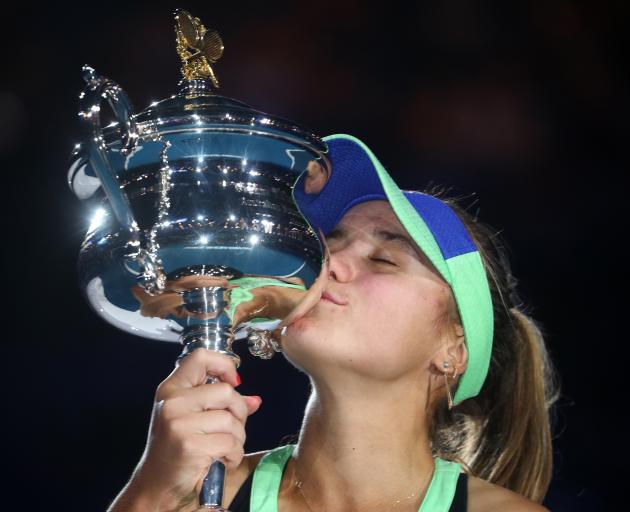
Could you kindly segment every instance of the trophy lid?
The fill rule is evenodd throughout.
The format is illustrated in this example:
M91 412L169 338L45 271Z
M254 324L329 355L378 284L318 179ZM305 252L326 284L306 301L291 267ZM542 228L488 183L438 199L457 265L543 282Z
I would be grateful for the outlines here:
M247 128L253 132L260 130L264 133L287 137L303 139L325 152L325 144L310 131L288 120L255 109L240 101L216 94L213 89L219 89L219 81L212 67L221 57L224 51L223 41L216 30L206 28L199 19L182 9L176 9L175 14L176 49L182 61L181 70L183 77L179 84L179 92L166 99L155 102L134 117L139 127L139 135L156 135L186 126L195 128L224 125L226 131L238 127Z

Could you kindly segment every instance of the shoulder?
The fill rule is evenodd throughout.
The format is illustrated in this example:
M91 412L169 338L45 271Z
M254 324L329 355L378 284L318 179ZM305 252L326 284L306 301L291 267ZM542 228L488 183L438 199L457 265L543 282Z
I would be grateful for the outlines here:
M269 450L262 451L245 454L240 464L236 469L226 472L224 491L224 503L230 504L238 491L250 474L256 467L259 461Z
M549 509L517 493L505 488L476 477L468 475L468 512L549 512Z

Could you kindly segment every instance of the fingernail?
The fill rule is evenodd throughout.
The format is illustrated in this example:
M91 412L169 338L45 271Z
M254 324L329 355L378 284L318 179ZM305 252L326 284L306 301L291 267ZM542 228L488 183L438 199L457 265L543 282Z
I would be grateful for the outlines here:
M260 403L262 403L262 398L260 396L256 395L252 395L252 398L254 398L258 400L260 406Z
M241 380L240 376L237 371L236 374L237 386L241 384Z

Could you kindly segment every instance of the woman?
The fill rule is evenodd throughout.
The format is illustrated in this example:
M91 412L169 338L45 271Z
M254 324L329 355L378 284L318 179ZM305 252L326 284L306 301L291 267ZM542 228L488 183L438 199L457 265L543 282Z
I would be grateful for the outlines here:
M297 443L265 452L243 455L246 417L260 408L260 398L242 396L234 389L240 382L230 359L202 350L191 354L158 388L147 448L132 478L111 507L111 512L143 510L195 510L198 491L212 457L225 459L227 471L224 501L232 511L456 511L539 511L551 477L552 459L549 408L558 396L543 339L534 322L520 310L511 274L493 233L453 203L428 194L400 191L366 145L349 135L326 137L332 171L330 177L315 163L297 181L293 191L296 203L312 227L325 235L331 253L323 274L287 320L281 341L288 362L309 375L312 389ZM223 383L205 385L206 374L219 376Z

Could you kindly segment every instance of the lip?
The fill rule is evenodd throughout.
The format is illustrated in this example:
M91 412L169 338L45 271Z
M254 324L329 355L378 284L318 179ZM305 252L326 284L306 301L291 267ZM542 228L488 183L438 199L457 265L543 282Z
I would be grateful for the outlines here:
M344 302L336 298L328 292L324 291L321 296L321 300L324 300L329 301L334 303L334 304L342 306L347 304L347 302Z

